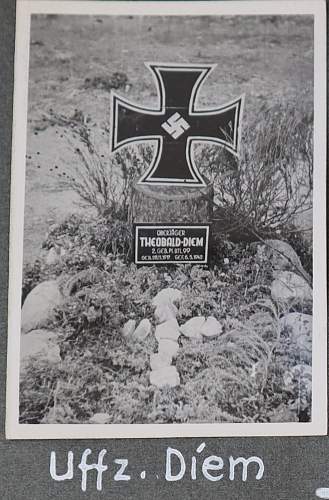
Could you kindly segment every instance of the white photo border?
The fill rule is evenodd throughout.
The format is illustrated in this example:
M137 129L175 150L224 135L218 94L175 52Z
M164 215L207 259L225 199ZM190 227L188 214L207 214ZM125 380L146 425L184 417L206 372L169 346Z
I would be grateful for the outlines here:
M326 240L326 140L326 2L322 0L309 1L305 0L257 0L206 2L142 2L17 0L13 129L11 191L8 320L7 390L6 399L6 439L152 438L184 437L259 436L294 436L325 435L327 431L327 335ZM24 217L25 176L30 32L30 19L33 14L170 16L249 15L314 15L314 198L313 211L313 289L312 396L312 421L307 423L253 423L153 424L19 424L19 415L20 323Z

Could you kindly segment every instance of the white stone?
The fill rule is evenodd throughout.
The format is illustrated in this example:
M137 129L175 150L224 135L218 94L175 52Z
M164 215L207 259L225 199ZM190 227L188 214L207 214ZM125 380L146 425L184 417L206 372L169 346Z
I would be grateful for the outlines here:
M277 274L271 286L271 293L272 299L278 302L288 304L311 305L313 296L312 289L304 279L297 274L287 271L282 271Z
M124 337L128 337L132 336L136 328L136 321L132 319L129 319L124 325L121 330L121 332Z
M165 339L161 339L158 344L158 352L161 356L166 357L176 357L177 354L179 350L179 344L176 342L172 340Z
M311 394L312 390L312 367L306 364L298 364L293 367L289 370L284 373L283 378L284 384L286 389L292 391L297 388L299 394L307 393Z
M215 337L221 334L223 329L222 325L219 322L216 318L212 317L208 317L205 322L202 326L201 331L200 331L203 336L210 338Z
M185 336L189 338L200 338L201 336L201 332L202 328L205 323L205 317L203 316L199 316L192 318L189 320L183 325L180 328L181 333Z
M177 310L176 306L171 303L166 304L168 305L162 304L158 305L155 310L154 315L155 318L158 323L162 323L169 320L174 319L176 318Z
M150 356L150 364L152 371L157 370L171 365L172 360L172 356L171 356L164 354L159 353L155 353Z
M150 383L155 386L159 388L168 387L177 387L180 383L180 379L179 375L175 366L170 366L160 369L150 372Z
M159 342L162 339L166 339L170 340L177 341L180 335L179 327L176 319L171 319L157 326L155 332L155 336Z
M301 270L302 268L301 262L297 254L290 244L286 242L279 240L269 239L265 241L265 245L261 245L262 251L265 256L270 260L272 265L274 269L279 270L287 270L292 271ZM257 250L259 252L259 246Z
M301 336L312 336L312 322L313 320L312 315L295 312L284 315L280 320L280 328L281 332L286 330L289 334L291 339L294 340L298 339Z
M48 361L50 363L61 363L60 350L59 346L55 343L57 336L55 333L44 330L35 330L21 336L20 347L20 352L21 368L24 369L31 357L36 357L40 359Z
M301 361L312 364L312 317L311 315L294 312L295 313L290 313L280 318L280 328L281 332L286 332L289 336L290 340L293 344L292 349L296 350L296 346L298 348L299 352L298 356Z
M96 413L89 419L89 423L94 424L107 424L110 422L111 416L106 413Z
M56 307L61 306L64 301L64 298L56 281L50 280L52 281L46 281L36 286L28 295L25 300L22 308L21 323L21 327L22 333L27 333L32 330L45 326L47 322L53 313Z
M180 301L182 296L182 292L180 290L172 288L167 288L162 290L154 297L152 301L152 305L155 306L166 304L168 304L168 302L175 303L173 302L178 302Z
M48 252L46 257L45 261L47 265L53 265L57 264L60 260L60 256L59 254L53 246Z
M136 338L136 339L141 341L143 340L150 334L151 330L151 324L149 320L147 319L143 319L139 324L135 331L134 330L133 337Z

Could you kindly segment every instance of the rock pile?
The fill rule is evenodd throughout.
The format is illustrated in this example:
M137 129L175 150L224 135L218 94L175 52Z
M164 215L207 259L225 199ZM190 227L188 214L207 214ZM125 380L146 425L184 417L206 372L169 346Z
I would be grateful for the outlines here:
M158 323L155 330L155 336L158 342L158 352L152 355L150 359L151 370L150 375L150 383L160 388L167 386L174 387L180 384L180 378L178 373L176 367L172 365L174 359L177 355L179 348L178 339L180 335L179 326L176 319L176 315L178 310L175 304L180 302L182 293L179 290L171 288L167 288L160 291L152 301L152 305L156 307L154 314L155 318Z
M176 368L173 364L179 350L178 340L181 334L190 339L200 340L204 337L212 338L222 333L222 325L213 317L206 318L201 316L192 318L183 325L179 327L176 317L178 311L177 306L181 299L182 293L178 290L171 288L166 288L158 293L151 303L155 306L154 316L158 324L155 330L155 336L158 342L158 352L151 355L150 360L151 371L150 374L150 383L160 388L167 386L174 387L180 384L180 378Z

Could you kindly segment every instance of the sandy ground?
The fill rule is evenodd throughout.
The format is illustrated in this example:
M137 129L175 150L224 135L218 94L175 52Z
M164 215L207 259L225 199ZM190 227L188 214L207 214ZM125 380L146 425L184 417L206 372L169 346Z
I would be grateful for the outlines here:
M242 94L246 95L244 121L259 115L261 120L263 106L297 99L312 102L313 86L313 29L311 17L264 17L261 23L257 17L188 18L144 17L120 18L83 16L34 16L31 25L29 101L26 174L24 262L31 261L38 255L43 238L50 224L59 221L69 213L84 209L77 205L78 197L67 187L65 176L71 172L76 160L62 127L51 127L46 118L51 109L70 117L77 108L89 117L92 130L101 136L106 150L108 137L100 134L109 119L110 93L105 89L84 89L84 79L97 76L109 77L117 71L127 74L129 85L120 91L129 99L144 106L154 106L158 98L150 72L144 66L145 61L185 63L217 63L217 67L202 88L199 106L217 106Z

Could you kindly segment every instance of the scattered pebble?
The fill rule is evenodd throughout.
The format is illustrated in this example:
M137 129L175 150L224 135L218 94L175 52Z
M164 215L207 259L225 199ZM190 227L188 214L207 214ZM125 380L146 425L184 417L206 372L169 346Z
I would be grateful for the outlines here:
M156 370L150 372L150 383L158 388L162 388L167 386L172 387L177 387L180 383L180 379L179 375L175 366L169 366L161 369Z
M223 329L222 325L219 322L216 318L212 317L208 317L203 325L201 329L201 334L206 337L211 338L215 337L221 334Z
M312 315L295 312L293 312L285 315L279 320L281 332L285 331L289 332L289 334L292 340L296 340L301 336L307 335L311 337L312 335L312 323L313 319Z
M181 333L185 336L189 338L201 338L201 330L205 322L205 317L203 316L199 316L192 318L189 320L183 325L180 328Z
M177 313L177 309L175 305L171 303L166 304L168 305L158 305L155 310L154 315L155 318L158 323L162 323L176 318Z
M300 276L292 272L286 271L282 271L277 273L276 277L271 286L271 298L277 302L292 305L298 304L302 306L312 305L313 295L312 289L306 281Z
M159 294L157 294L153 299L152 301L152 305L157 306L165 304L168 304L168 302L175 303L173 302L178 302L180 301L182 296L182 292L180 290L172 288L166 288L157 293Z
M142 341L147 338L151 331L151 324L149 320L147 319L143 319L139 324L135 331L134 330L133 337L136 338L138 340Z
M124 325L121 330L121 332L124 337L128 337L132 336L136 328L136 321L132 319L129 319Z
M111 416L106 413L96 413L89 419L89 423L94 424L106 424L110 423Z
M150 356L150 364L152 371L157 370L171 365L172 360L172 356L164 354L159 353L155 353Z
M155 332L155 336L159 342L162 339L166 339L170 340L177 341L180 335L179 328L178 324L176 319L171 319L157 326Z
M158 353L163 356L167 356L176 357L179 350L179 344L176 342L172 340L165 339L161 339L159 342L158 347Z

